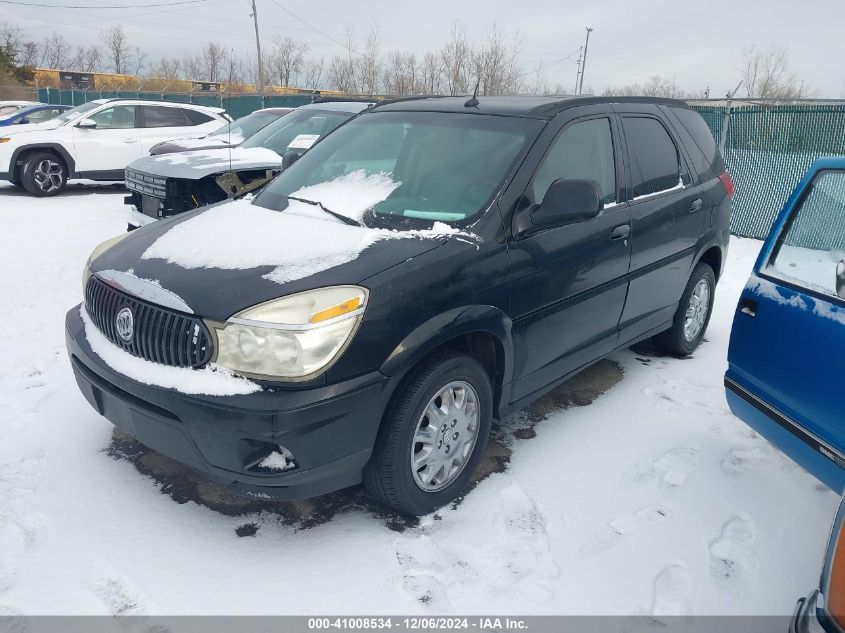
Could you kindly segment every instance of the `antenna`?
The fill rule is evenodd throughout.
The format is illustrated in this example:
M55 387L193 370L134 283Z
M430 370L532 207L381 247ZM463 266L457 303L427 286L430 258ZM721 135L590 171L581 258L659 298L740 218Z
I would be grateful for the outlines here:
M477 98L480 82L479 78L476 83L472 97L464 103L464 107L468 108L473 107L478 107L479 103Z

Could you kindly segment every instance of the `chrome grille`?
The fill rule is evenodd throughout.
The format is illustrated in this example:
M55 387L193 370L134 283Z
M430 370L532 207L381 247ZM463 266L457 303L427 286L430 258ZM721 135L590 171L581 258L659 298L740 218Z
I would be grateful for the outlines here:
M201 367L211 359L213 349L210 333L202 320L194 316L182 313L142 301L110 286L93 275L86 286L85 303L86 310L97 327L111 342L133 355L156 363L178 367ZM133 331L129 340L124 340L118 332L117 315L126 306L131 310L133 319Z
M127 168L125 171L125 183L127 188L133 191L162 199L166 199L167 195L166 184L166 178L147 174L139 171Z

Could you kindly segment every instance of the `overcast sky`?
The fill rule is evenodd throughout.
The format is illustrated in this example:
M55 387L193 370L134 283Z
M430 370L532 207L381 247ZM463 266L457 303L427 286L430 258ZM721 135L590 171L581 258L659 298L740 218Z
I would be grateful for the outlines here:
M818 97L845 97L845 0L735 0L731 2L685 2L681 0L592 0L576 2L561 0L430 0L410 2L395 0L275 0L280 4L327 35L321 35L282 11L272 0L257 0L262 40L267 48L278 34L308 41L312 54L328 58L345 50L330 38L343 41L347 26L351 26L361 45L373 23L380 28L382 49L422 52L439 48L446 41L452 22L464 23L471 40L478 42L493 22L507 31L518 29L524 41L523 62L526 71L543 62L548 83L569 88L575 81L577 50L583 43L586 25L592 27L584 86L600 93L606 86L643 82L653 74L675 79L686 90L711 89L711 96L721 96L737 84L744 49L753 44L762 49L774 44L788 47L794 71ZM55 5L45 8L0 3L0 23L20 26L27 37L39 40L56 30L76 44L97 43L101 31L121 23L134 45L140 46L152 58L193 53L209 41L224 43L242 56L254 53L254 38L247 0L209 0L188 8L68 9L61 5L128 4L131 0L17 0ZM136 0L139 5L167 0ZM571 59L550 65L571 55Z

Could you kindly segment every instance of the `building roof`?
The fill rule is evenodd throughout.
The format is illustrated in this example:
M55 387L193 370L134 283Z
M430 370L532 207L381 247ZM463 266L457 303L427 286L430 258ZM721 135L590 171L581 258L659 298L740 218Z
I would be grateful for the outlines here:
M457 112L546 119L551 119L559 112L571 107L602 103L641 103L686 106L685 102L680 100L648 97L605 97L583 96L478 96L478 106L465 106L470 96L448 97L414 97L384 100L376 105L374 109L381 111L412 111Z

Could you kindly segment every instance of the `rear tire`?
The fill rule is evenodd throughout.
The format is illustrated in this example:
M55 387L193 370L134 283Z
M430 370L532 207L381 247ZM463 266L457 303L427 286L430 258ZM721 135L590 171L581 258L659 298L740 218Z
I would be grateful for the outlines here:
M712 312L716 283L714 271L707 263L699 263L694 270L681 297L671 328L653 337L654 345L662 351L677 356L686 356L692 353L700 344L707 329Z
M67 168L63 160L54 153L46 151L36 151L26 157L20 171L20 180L24 189L33 196L42 197L47 197L56 195L64 189L67 182Z
M492 386L487 372L474 358L458 352L448 351L436 355L415 370L396 396L387 411L377 438L373 454L364 471L363 484L368 493L381 503L403 514L417 516L427 514L452 501L465 490L484 453L492 420Z

